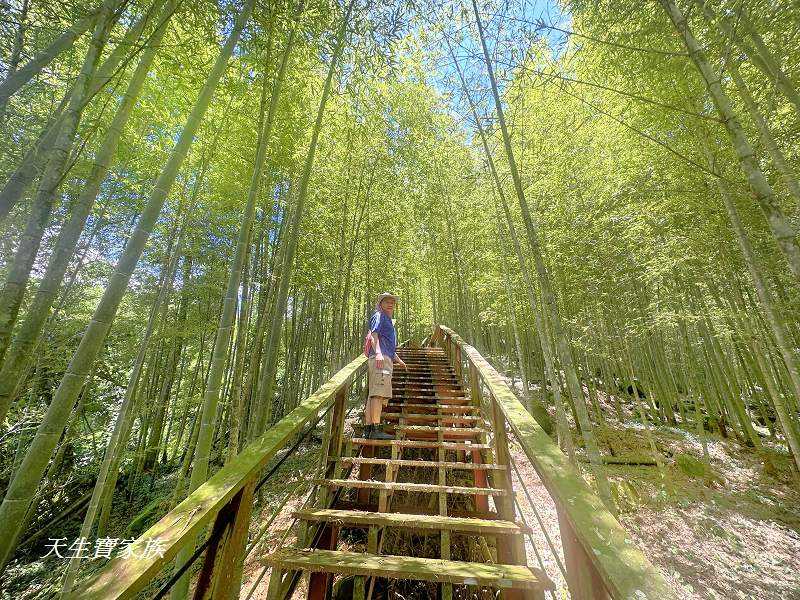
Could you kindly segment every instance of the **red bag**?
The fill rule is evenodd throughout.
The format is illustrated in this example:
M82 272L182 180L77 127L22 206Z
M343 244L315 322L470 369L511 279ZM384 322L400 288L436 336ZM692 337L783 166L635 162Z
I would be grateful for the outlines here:
M373 332L368 332L365 338L364 342L363 351L365 356L369 357L369 353L372 347L372 337L371 333Z

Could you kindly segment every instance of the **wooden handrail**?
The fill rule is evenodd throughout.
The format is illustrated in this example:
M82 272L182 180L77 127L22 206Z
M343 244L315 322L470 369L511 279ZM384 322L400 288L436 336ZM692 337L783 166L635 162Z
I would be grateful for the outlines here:
M104 600L132 598L166 565L170 563L184 546L195 543L197 537L208 525L212 524L217 517L245 487L254 483L266 465L286 443L320 412L333 403L338 393L346 389L354 379L366 370L367 358L360 354L257 440L245 447L233 461L221 469L133 543L131 557L118 557L110 561L102 570L72 592L68 597L77 600ZM148 557L143 556L149 540L157 540L159 549L164 554L154 553Z
M598 575L605 590L612 598L623 600L670 600L676 598L672 590L656 568L632 542L624 529L596 494L592 492L575 467L529 413L499 374L474 347L468 344L455 332L446 326L437 325L430 342L442 341L444 345L453 343L458 363L463 357L472 365L500 409L526 455L556 504L560 518L564 519L574 535L595 572L582 579L586 582ZM579 595L586 598L599 598L590 581ZM568 580L571 557L567 557Z

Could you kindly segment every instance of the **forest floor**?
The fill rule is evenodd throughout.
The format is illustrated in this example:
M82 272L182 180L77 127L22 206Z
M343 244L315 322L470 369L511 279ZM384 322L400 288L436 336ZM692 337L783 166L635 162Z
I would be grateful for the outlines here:
M733 439L706 432L710 469L704 464L702 444L697 434L678 427L658 427L650 429L664 465L663 478L657 466L608 465L606 469L619 511L619 520L645 555L659 568L680 599L721 599L800 600L800 494L797 480L793 480L790 458L785 448L764 440L766 453L774 468L765 470L763 458ZM596 431L602 454L623 457L653 457L649 442L640 422L627 413L625 422L612 421ZM561 547L555 506L532 466L519 447L514 443L512 454L555 549ZM524 518L533 526L535 547L528 541L528 564L537 565L536 551L542 556L546 570L559 588L559 597L567 598L566 587L544 533L536 524L536 514L521 489L519 478L515 476L514 483ZM606 416L613 414L612 406L604 406ZM592 478L582 462L584 477ZM575 436L576 449L582 442Z
M677 464L684 459L665 458L665 477L662 482L657 466L608 465L607 472L616 493L620 521L643 552L661 571L681 599L719 599L800 600L800 495L787 481L764 474L763 465L750 449L744 449L736 442L709 435L708 446L713 471L691 476ZM555 506L535 471L519 447L514 445L512 453L528 490L555 548L561 547ZM536 549L528 542L528 564L537 565L536 550L542 557L545 568L565 598L565 583L531 506L521 489L519 478L515 477L514 483L524 518L533 526ZM658 428L653 431L657 446L676 457L689 455L698 458L702 456L701 444L693 435L676 428ZM616 424L601 436L619 446L626 445L632 456L643 456L649 446L639 425L632 423ZM773 460L783 462L780 454L776 453Z

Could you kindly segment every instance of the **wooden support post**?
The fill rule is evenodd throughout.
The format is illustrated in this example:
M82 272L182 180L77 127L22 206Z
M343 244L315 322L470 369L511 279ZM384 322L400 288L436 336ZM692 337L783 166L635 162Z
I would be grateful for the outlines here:
M336 395L333 406L329 415L325 438L323 444L323 467L324 479L335 478L339 476L342 447L342 435L350 386L344 386ZM329 594L333 579L330 573L310 573L308 588L308 600L324 600ZM337 549L339 528L331 524L324 524L320 538L315 547L320 549L333 550ZM330 507L333 491L326 486L321 486L316 505L325 508Z
M446 560L450 560L451 556L451 548L450 531L443 529L440 533L441 559ZM446 451L444 447L440 445L438 452L438 458L440 465L438 468L438 485L443 486L447 486L446 473L446 468L442 466L446 459ZM439 516L447 516L448 512L447 501L448 494L442 491L438 495ZM442 583L440 596L441 600L452 600L453 594L452 584L448 583ZM441 429L436 433L440 444L444 442L444 435Z
M387 512L389 491L388 489L381 489L378 493L378 512ZM385 465L385 480L388 484L394 481L394 467L390 464ZM392 459L395 459L397 450L396 446L391 448L392 454Z
M307 596L308 600L325 600L329 595L329 591L332 585L332 574L325 572L314 572L309 574L308 594ZM327 550L334 550L337 548L339 527L329 524L323 524L324 528L320 540L314 547Z
M470 395L473 405L479 408L482 406L479 374L477 368L470 362L469 369L469 373Z
M323 472L323 479L339 477L340 464L338 460L342 454L342 438L347 399L349 394L350 386L345 386L336 395L333 406L329 414L326 432L323 442ZM331 491L324 487L319 490L317 505L323 507L328 507Z
M280 600L283 586L282 578L283 576L283 571L276 567L272 567L269 581L266 600Z
M354 578L353 589L353 600L365 600L365 577L361 576L357 576Z
M358 480L368 480L371 476L372 466L368 464L360 464L358 471ZM356 496L356 500L359 504L366 505L369 503L370 497L370 489L358 489ZM367 458L371 458L375 456L375 446L369 445L360 445L361 456ZM363 400L365 405L368 398L368 381L366 386L365 384L364 396Z
M353 595L353 600L364 600L366 596L367 588L369 581L365 576L356 576L354 580ZM378 537L379 529L377 525L373 525L368 528L367 553L375 555L378 554Z
M481 394L478 371L474 365L470 363L469 371L470 383L470 394L472 404L480 410L482 415L482 407ZM487 470L473 470L474 485L477 487L489 487L487 475ZM488 496L484 495L474 495L475 510L487 513L489 512ZM481 450L474 450L472 453L472 461L475 463L484 463L483 456ZM486 443L486 437L484 433L478 441L481 445Z
M492 487L508 490L506 495L493 497L497 508L499 518L513 522L516 518L511 471L511 463L505 419L501 409L493 396L490 396L490 408L494 434L495 460L497 464L507 466L505 470L493 471L491 475ZM497 546L498 561L502 563L523 565L527 565L527 559L523 535L506 535L499 539ZM541 592L514 590L505 590L502 597L507 600L513 600L525 598L525 600L537 600L543 597Z
M590 558L580 543L571 525L561 510L557 507L559 526L565 561L566 577L571 599L576 600L606 600L610 599L600 576Z
M241 586L243 565L252 510L255 482L247 485L234 496L226 507L218 513L211 532L211 543L207 550L194 595L195 600L217 599L224 600L238 599Z
M366 505L369 504L371 490L367 488L358 489L357 496L357 502L362 505ZM360 480L368 480L371 478L372 466L371 464L360 464L358 478ZM362 456L366 458L373 458L375 455L375 451L376 447L371 445L362 446Z

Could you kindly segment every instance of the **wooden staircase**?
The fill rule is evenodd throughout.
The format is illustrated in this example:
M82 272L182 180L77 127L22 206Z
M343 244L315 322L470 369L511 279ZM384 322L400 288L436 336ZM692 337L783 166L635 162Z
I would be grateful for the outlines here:
M491 421L486 422L477 392L467 393L442 348L399 349L408 370L394 369L393 397L381 416L387 430L395 434L396 440L341 439L342 425L331 424L328 435L341 438L329 446L324 479L320 480L314 508L294 513L301 523L298 547L280 549L262 560L272 568L267 598L277 600L294 591L298 572L309 573L308 597L315 600L333 597L334 576L348 578L352 591L339 580L335 596L360 599L393 597L414 598L494 598L498 588L505 598L539 599L555 587L544 572L527 566L524 541L525 528L516 522L505 427L496 431Z

